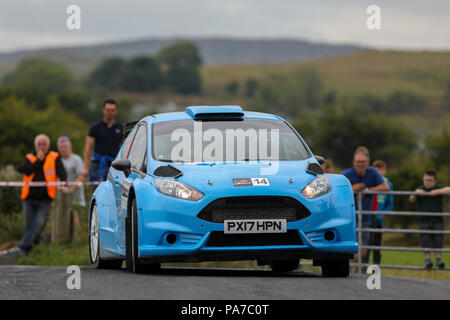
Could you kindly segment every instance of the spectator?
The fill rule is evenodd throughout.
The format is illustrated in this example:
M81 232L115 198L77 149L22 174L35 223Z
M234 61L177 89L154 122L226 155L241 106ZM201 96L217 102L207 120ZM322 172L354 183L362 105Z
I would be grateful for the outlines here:
M356 153L360 152L367 153L370 157L370 154L368 148L364 146L361 146L357 147L357 148L355 152L358 152Z
M393 195L387 195L379 194L377 198L377 207L378 211L392 211L393 207ZM385 177L387 171L387 167L385 162L381 160L378 160L373 163L373 166L388 184L391 191L393 190L393 186L391 182ZM371 246L381 246L382 238L382 232L373 232L369 244ZM374 228L382 229L384 222L384 216L381 214L377 214L374 224ZM381 250L373 250L373 264L381 264ZM370 249L368 253L370 259Z
M411 203L417 200L418 204L417 210L420 212L443 212L443 197L442 195L450 193L450 187L446 187L437 184L437 173L434 171L426 171L423 177L423 184L416 189L416 195L411 195L409 199ZM436 230L440 231L444 230L444 224L443 217L427 214L419 217L419 229L424 230ZM441 249L443 246L444 234L421 234L420 239L421 247L426 248ZM424 252L426 269L430 270L433 266L430 251ZM441 269L445 268L445 263L442 261L440 252L434 252L437 267Z
M57 210L54 214L67 215L59 218L61 228L57 231L56 228L52 233L53 239L62 240L70 239L72 235L76 238L80 229L79 214L80 208L86 207L86 204L83 186L73 185L68 187L62 187L61 190L68 199L68 206L72 208L66 212L62 210ZM72 152L72 147L70 139L66 136L58 137L57 146L62 158L63 163L67 173L67 177L68 181L76 181L81 182L85 179L82 174L84 166L82 158ZM55 221L58 219L55 216Z
M89 181L100 181L105 180L112 161L114 160L122 142L122 125L114 119L117 113L117 104L114 100L110 99L105 101L102 108L103 118L94 123L91 127L87 136L84 154L84 165L83 176L86 177L89 175Z
M389 191L389 186L378 172L374 168L369 166L370 162L370 158L368 153L362 150L357 150L354 155L353 162L353 168L345 170L342 174L347 177L352 185L352 188L355 193L366 190L375 191ZM372 195L365 195L362 200L363 204L363 210L370 211L372 208L374 196ZM372 228L374 224L373 215L363 215L362 224L362 228ZM362 241L361 245L365 246L369 245L370 236L370 232L362 232ZM362 256L362 260L365 264L368 262L368 249L361 249ZM356 206L358 209L358 202L356 199Z
M322 166L323 169L325 173L333 173L334 169L334 167L333 163L331 159L326 159Z
M27 254L31 251L33 247L39 244L42 231L46 225L49 215L51 202L55 197L57 190L57 186L48 185L47 186L37 187L23 186L21 196L23 203L25 218L25 226L26 232L18 246L9 250L6 254L14 253ZM65 182L67 178L65 169L60 156L57 152L50 151L50 140L48 136L44 134L40 134L35 139L35 152L32 154L27 154L23 165L17 170L24 174L23 182L57 182L58 179Z

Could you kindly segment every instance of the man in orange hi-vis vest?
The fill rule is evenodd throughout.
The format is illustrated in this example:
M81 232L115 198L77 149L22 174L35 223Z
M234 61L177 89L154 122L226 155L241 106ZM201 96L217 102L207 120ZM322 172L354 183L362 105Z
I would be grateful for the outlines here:
M26 232L23 238L22 238L16 251L19 250L26 254L31 250L33 246L38 245L40 241L40 235L46 224L49 216L51 202L55 197L57 190L57 186L48 185L46 186L33 187L26 186L22 187L21 197L23 202L25 217L25 224ZM40 134L35 139L35 152L31 154L27 154L23 165L19 168L19 172L24 173L23 182L49 182L66 181L67 177L65 169L60 156L57 152L50 151L50 140L48 136L44 134Z

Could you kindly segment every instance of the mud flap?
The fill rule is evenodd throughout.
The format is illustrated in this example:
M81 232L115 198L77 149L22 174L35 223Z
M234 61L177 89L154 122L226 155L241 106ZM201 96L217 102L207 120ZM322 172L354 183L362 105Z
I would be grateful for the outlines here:
M132 241L131 234L132 236L131 227L131 217L126 217L125 220L125 233L126 241L125 245L126 251L126 270L131 271L133 271L133 267L132 254L131 249L132 251Z

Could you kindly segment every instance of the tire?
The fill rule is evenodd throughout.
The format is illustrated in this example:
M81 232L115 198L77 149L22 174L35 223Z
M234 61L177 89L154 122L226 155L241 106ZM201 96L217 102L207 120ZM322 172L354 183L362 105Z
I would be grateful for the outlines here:
M132 223L128 223L129 229L127 233L128 243L127 249L131 249L131 252L127 252L127 269L134 272L139 274L150 273L154 273L160 270L160 263L148 264L142 264L138 256L138 223L137 208L136 199L133 199L131 206L131 221L129 220Z
M321 263L322 267L322 276L325 277L348 277L350 272L349 264L349 260L332 260L328 261L324 261Z
M95 268L100 269L121 269L123 260L120 259L116 260L107 260L101 259L100 254L100 236L99 229L98 210L95 202L92 207L89 231L89 248L90 258Z
M296 270L299 266L299 259L291 259L293 260L289 260L275 261L271 266L272 271L280 273L284 273L289 272Z

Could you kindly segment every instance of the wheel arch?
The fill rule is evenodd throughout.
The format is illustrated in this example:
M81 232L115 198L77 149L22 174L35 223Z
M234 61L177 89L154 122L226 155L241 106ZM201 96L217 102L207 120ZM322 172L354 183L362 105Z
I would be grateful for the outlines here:
M98 227L100 246L100 258L105 259L115 258L118 254L116 244L114 237L114 230L110 224L110 218L116 216L115 212L114 193L110 182L106 181L100 184L96 189L90 201L89 208L89 212L88 233L90 233L91 224L93 207L97 205L98 221Z

